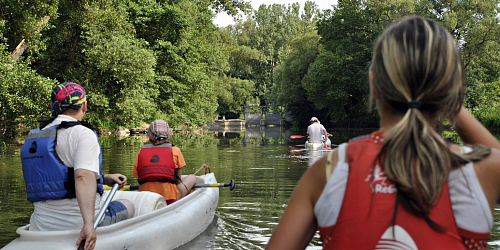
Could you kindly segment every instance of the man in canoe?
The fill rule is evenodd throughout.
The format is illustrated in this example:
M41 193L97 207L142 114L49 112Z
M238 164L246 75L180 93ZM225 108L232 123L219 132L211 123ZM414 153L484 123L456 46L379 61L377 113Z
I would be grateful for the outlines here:
M127 178L120 174L102 174L102 161L100 143L96 132L89 124L81 121L87 112L87 102L84 88L77 83L65 82L55 87L51 95L52 105L52 117L38 128L30 131L21 151L22 165L28 199L34 206L34 210L31 216L29 230L36 231L48 231L81 229L80 236L76 242L76 246L85 239L84 249L94 249L96 241L96 235L94 227L94 221L102 206L101 196L103 192L103 184L112 185L117 182L121 187L126 184ZM132 217L134 213L134 206L129 200L120 200L111 202L99 226L108 225Z
M319 142L326 143L328 139L328 135L327 131L324 127L315 116L310 119L311 125L308 126L307 132L309 139L310 142L319 143Z
M163 120L154 120L147 130L147 134L151 143L143 145L137 154L134 166L133 175L137 177L140 185L139 191L147 191L156 192L164 197L168 205L180 199L188 194L196 183L196 177L193 175L188 175L181 179L182 169L186 164L179 148L169 144L171 132L168 123Z

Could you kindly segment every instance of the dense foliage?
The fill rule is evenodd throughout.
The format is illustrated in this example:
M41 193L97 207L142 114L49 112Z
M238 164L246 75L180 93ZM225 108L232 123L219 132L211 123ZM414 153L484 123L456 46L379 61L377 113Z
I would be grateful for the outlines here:
M165 119L173 126L200 126L223 114L229 118L239 118L242 105L252 104L269 105L273 111L289 111L298 125L305 125L312 115L331 126L378 126L376 112L368 113L369 92L367 75L373 43L381 30L390 23L408 15L421 15L437 20L453 34L460 46L467 75L466 105L486 126L499 127L500 49L499 0L468 0L460 1L426 0L340 0L332 9L320 11L314 3L261 5L258 9L251 11L249 2L241 0L109 0L105 1L91 0L81 1L57 0L14 1L0 0L0 79L2 83L0 90L0 129L8 134L35 126L37 120L46 119L50 113L47 109L50 90L56 82L73 81L80 83L88 91L89 111L86 119L98 127L111 129L120 126L134 127L157 118ZM235 25L218 28L212 22L216 12L241 13L246 16L237 16ZM24 39L27 49L17 61L11 54Z
M48 112L50 93L56 81L41 76L31 69L24 63L15 63L6 49L8 45L0 42L0 126L4 135L11 136L18 129L20 125L26 128L37 126L37 118L42 117L44 113ZM5 26L5 21L0 21L0 30ZM0 41L6 40L0 32Z
M11 63L13 70L5 69L8 74L23 78L26 85L35 88L37 83L34 79L26 77L16 69L24 70L23 74L33 74L41 78L53 79L49 91L55 82L74 81L84 86L88 94L89 110L86 119L101 128L112 128L118 126L137 126L156 118L166 119L173 126L183 125L194 126L201 125L217 116L218 100L217 89L228 85L226 73L229 68L228 57L222 42L222 34L212 22L216 10L234 13L240 10L247 11L250 2L238 0L203 0L199 1L179 0L172 1L138 0L123 1L119 0L99 1L41 0L29 3L21 1L1 1L0 19L3 24L0 34L5 37L2 48L3 60L8 60L9 54L22 39L26 39L28 47L21 60ZM33 93L7 92L9 86L25 86L7 77L2 92L3 101L12 103L10 95L31 100L48 106L47 89ZM20 122L19 115L43 119L50 115L39 110L21 109L17 106L9 106L13 109L2 118L12 123ZM236 97L228 99L230 108L234 111L234 99L247 97L235 86L231 86L237 93L228 93ZM45 15L51 19L47 25L41 26L40 21ZM229 83L241 83L243 87L249 86L243 81L229 79ZM4 121L0 126L9 131L13 127Z
M295 117L301 117L301 121L307 124L307 117L299 112L316 116L338 126L378 126L375 112L367 113L369 91L367 78L373 43L383 28L392 22L409 15L418 15L431 18L439 22L454 35L462 52L467 79L466 100L465 104L485 125L498 127L500 123L498 104L498 85L500 69L500 20L498 16L500 5L498 0L477 1L473 0L457 1L431 0L339 0L337 5L331 10L324 11L317 23L317 32L320 37L319 44L320 48L314 61L309 53L300 52L303 47L296 47L286 54L278 74L274 74L276 80L273 87L276 91L272 100L275 105L283 106L295 112ZM298 73L297 63L300 59L301 68L307 68L307 74L298 74L291 76L291 72ZM294 108L301 102L306 109ZM290 94L292 89L301 94ZM311 47L314 42L309 42Z

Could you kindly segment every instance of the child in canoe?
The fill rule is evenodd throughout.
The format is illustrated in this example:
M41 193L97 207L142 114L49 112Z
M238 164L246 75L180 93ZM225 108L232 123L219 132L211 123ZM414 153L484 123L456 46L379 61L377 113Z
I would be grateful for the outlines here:
M168 123L163 120L155 120L150 125L147 131L147 134L151 143L143 145L136 156L133 173L133 176L137 177L140 185L139 190L155 192L162 195L165 199L168 205L178 200L187 195L192 188L196 183L196 178L193 174L181 178L182 173L182 169L186 164L179 148L169 143L171 132Z

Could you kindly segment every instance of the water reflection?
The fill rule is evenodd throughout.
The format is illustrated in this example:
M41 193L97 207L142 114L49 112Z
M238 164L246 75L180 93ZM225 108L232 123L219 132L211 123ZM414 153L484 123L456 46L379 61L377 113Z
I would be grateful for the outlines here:
M289 130L279 127L251 127L240 131L213 130L200 134L185 134L176 130L172 137L172 143L181 148L187 164L184 169L185 173L194 173L204 164L208 164L219 182L227 182L234 178L237 187L232 191L226 188L221 188L215 219L198 238L177 249L264 249L288 202L289 198L302 175L314 162L328 151L323 149L317 150L306 149L304 144L307 138L291 139L290 135L307 135L305 130ZM15 230L20 226L27 224L33 207L26 199L19 155L22 140L5 142L0 148L0 248L17 237ZM148 138L144 135L133 137L101 137L103 153L103 173L121 172L129 177L129 183L136 185L138 180L131 176L136 153ZM332 144L339 144L361 135L368 134L374 130L352 129L327 129L332 135ZM494 217L495 224L491 236L490 245L500 240L499 226L500 212L497 208ZM321 249L321 242L316 234L307 249Z
M290 130L285 129L284 127L278 126L273 127L255 126L250 126L252 127L247 127L244 131L244 138L243 142L245 143L249 143L252 139L264 139L262 140L270 139L274 139L289 138L290 134Z
M287 130L281 127L251 127L241 131L229 131L221 130L207 131L202 134L191 134L176 130L172 137L172 143L180 148L187 164L184 168L185 173L194 173L204 164L208 164L219 182L228 182L234 178L237 187L232 191L221 187L219 202L214 222L198 238L178 249L264 249L288 202L290 196L299 180L312 163L324 154L326 150L311 150L304 147L306 138L290 139L291 134L305 135L305 130ZM0 248L17 237L15 230L20 226L27 224L33 207L26 199L19 155L22 140L6 143L0 149ZM138 180L131 176L136 153L147 140L146 135L130 137L101 137L101 143L103 154L103 173L122 173L129 177L129 184L136 185ZM336 144L366 132L346 130L336 133L330 128L329 131L335 136L330 139ZM318 249L322 246L317 235L313 239L308 249Z
M313 163L331 150L332 149L320 149L322 148L315 149L309 148L305 148L304 145L298 145L294 146L290 146L290 156L292 159L296 159L296 161L306 161L308 165L308 166L312 166Z
M283 156L284 157L289 157L291 164L299 163L300 164L305 162L309 167L317 160L327 153L331 149L314 149L306 148L305 143L307 139L306 134L306 130L291 130L284 127L277 126L273 127L255 126L245 127L244 130L237 129L223 130L211 130L217 138L222 139L221 144L231 144L231 140L238 139L244 146L255 145L281 144L290 146L290 153ZM347 141L352 138L372 132L374 130L358 129L346 130L328 129L332 135L330 138L332 142L332 148L343 142ZM303 135L304 137L296 139L289 138L293 135Z

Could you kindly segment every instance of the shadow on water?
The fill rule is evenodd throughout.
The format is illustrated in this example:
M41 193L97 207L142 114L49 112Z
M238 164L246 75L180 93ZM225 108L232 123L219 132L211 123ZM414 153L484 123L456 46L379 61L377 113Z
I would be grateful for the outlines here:
M216 244L214 240L219 231L218 222L218 217L217 212L214 218L214 219L210 225L208 226L206 230L201 233L196 239L178 247L177 250L181 250L202 249L208 249L215 248Z

